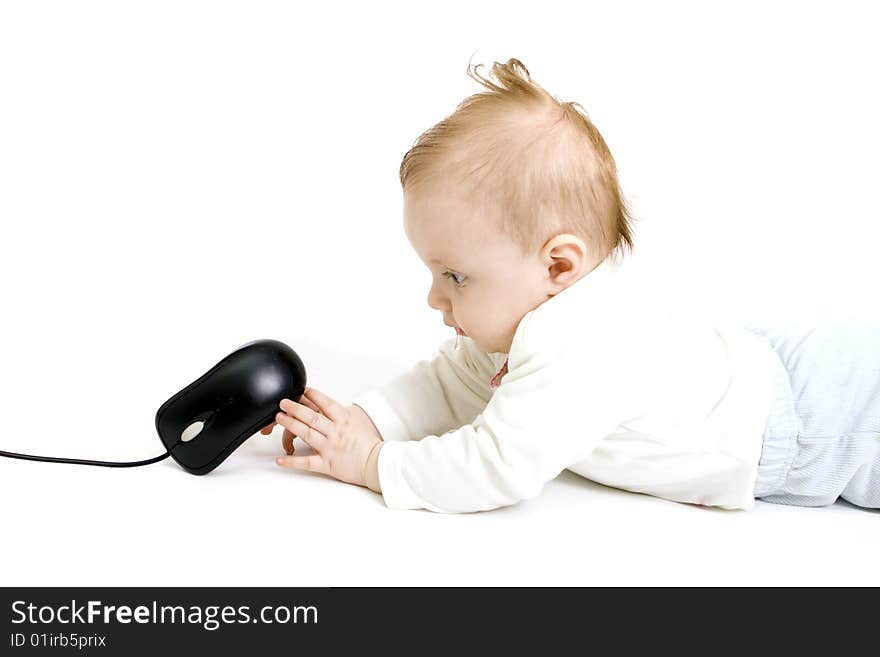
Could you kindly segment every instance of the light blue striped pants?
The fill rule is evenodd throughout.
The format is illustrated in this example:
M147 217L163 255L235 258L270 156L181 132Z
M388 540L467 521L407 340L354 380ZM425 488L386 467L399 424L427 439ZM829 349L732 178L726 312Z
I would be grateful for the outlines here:
M785 321L780 323L750 322L744 328L767 339L784 367L778 369L773 405L767 422L754 496L771 503L805 506L832 505L839 497L861 507L880 508L880 326L837 323L827 321L812 323Z

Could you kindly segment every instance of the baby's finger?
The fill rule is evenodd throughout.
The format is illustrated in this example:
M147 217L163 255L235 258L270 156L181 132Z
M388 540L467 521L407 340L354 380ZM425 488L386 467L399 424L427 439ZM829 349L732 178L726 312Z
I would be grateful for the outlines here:
M327 439L325 435L312 427L289 415L282 412L276 413L276 421L287 429L293 434L300 437L311 447L318 452L322 451Z
M312 410L304 405L296 403L284 397L279 403L281 410L311 427L325 436L330 435L334 430L333 422L319 411Z
M275 462L279 465L287 468L304 470L326 474L330 473L325 463L319 454L304 456L291 456L277 457Z
M295 453L294 440L295 436L286 428L284 430L282 443L285 453L291 455Z
M325 416L334 421L341 418L345 413L345 408L335 400L314 388L306 387L304 394L306 396L317 405Z
M315 411L319 413L321 412L320 408L312 401L303 394L298 401L298 403L302 404Z

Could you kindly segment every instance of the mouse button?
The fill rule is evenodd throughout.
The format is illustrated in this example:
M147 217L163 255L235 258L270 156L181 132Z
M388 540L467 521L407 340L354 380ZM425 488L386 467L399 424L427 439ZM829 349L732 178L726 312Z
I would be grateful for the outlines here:
M217 410L211 400L215 393L214 373L218 371L218 366L216 366L180 390L165 401L158 409L156 415L157 431L169 426L173 427L184 422L190 423L195 420L193 416L211 410Z
M239 446L263 427L269 424L274 416L274 412L267 415L259 416L255 418L246 418L229 414L223 416L218 414L210 428L205 428L201 434L191 442L179 444L172 452L174 459L190 473L199 475L208 473L229 457Z
M229 437L220 441L225 442L231 442L237 436L245 432L253 425L259 425L255 431L271 423L277 410L274 402L255 403L244 398L239 398L238 403L231 403L223 408L213 417L212 426L218 433ZM267 415L270 419L263 424L259 424Z
M259 375L267 368L264 360L257 354L250 353L231 357L213 372L202 384L202 394L213 399L224 405L230 400L240 396L252 386L251 380Z
M205 463L216 457L235 436L215 422L208 426L203 426L200 431L189 440L178 442L172 451L176 460L194 468L200 467Z
M163 443L169 448L181 442L183 435L186 431L189 441L211 423L212 419L217 412L217 408L209 407L195 399L183 397L163 407L157 415L156 424L157 430ZM200 422L202 424L197 432L195 425Z

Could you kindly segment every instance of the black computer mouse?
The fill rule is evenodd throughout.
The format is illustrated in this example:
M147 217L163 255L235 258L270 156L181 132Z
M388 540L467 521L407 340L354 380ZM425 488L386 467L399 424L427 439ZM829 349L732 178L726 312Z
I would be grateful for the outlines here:
M157 411L155 423L160 438L174 460L187 471L196 475L207 474L217 467L243 442L262 428L274 422L276 413L280 411L279 403L284 398L299 400L306 387L306 373L302 361L293 349L278 340L262 339L244 344L225 357L204 374L168 399Z

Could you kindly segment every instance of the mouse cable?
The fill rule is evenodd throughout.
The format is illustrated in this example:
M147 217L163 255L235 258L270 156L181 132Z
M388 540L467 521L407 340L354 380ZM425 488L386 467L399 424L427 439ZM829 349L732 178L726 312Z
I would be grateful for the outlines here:
M36 461L66 463L110 467L134 467L148 465L162 460L166 458L170 455L170 450L162 455L149 459L141 461L127 462L119 462L103 461L40 456L10 452L0 451L0 456L19 459Z

